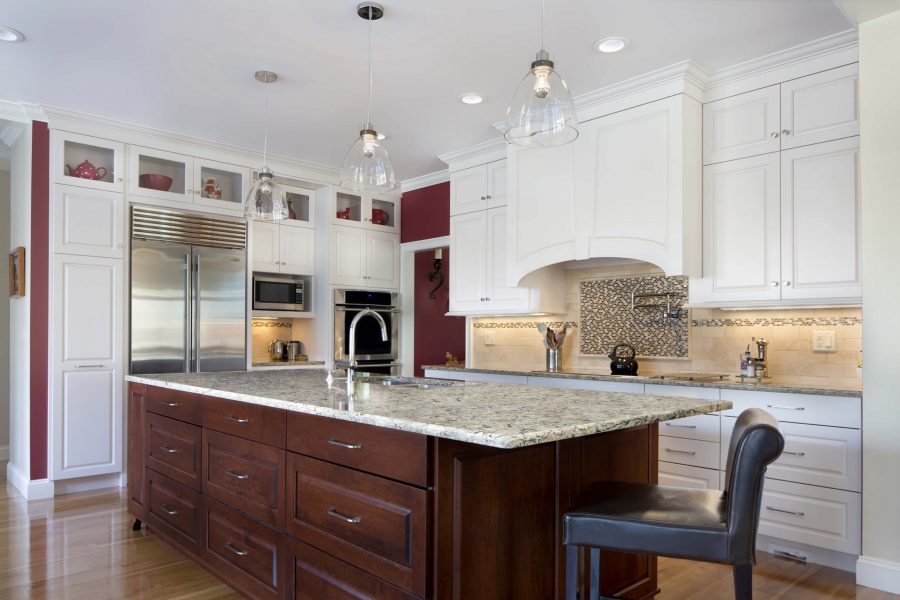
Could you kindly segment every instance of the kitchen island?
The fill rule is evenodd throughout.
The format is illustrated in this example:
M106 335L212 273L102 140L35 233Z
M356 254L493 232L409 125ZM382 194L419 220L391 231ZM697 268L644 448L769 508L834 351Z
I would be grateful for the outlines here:
M726 409L731 403L687 398L531 388L494 384L392 379L359 379L350 398L342 380L327 385L323 372L279 371L130 377L129 495L132 514L225 580L251 597L270 598L563 598L564 563L559 528L563 512L600 495L604 480L656 482L657 426L656 422ZM657 591L655 558L612 553L604 563L604 593L644 599Z

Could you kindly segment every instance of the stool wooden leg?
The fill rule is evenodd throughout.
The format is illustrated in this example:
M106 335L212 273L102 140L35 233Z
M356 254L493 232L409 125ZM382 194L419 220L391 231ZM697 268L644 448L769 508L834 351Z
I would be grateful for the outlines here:
M565 574L566 580L566 600L578 600L579 565L581 556L581 546L569 545L566 552L566 570Z
M735 565L733 568L735 600L752 600L752 565L746 564L742 565Z
M600 549L591 547L589 557L590 591L589 600L602 600L600 593Z

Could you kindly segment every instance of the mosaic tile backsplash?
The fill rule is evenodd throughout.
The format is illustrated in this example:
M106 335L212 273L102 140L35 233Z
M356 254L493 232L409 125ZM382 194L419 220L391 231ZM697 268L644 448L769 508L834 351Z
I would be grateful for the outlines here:
M618 343L627 343L634 347L638 356L673 358L683 358L689 356L689 327L688 312L680 309L688 297L688 277L647 276L643 277L615 278L584 280L580 282L580 352L584 355L607 355ZM632 294L635 294L635 305L632 309ZM647 297L640 294L661 294ZM670 317L665 313L670 308Z

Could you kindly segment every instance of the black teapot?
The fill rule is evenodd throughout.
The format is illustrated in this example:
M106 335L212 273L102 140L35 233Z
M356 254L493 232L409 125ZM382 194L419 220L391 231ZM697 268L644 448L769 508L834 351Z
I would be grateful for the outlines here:
M638 363L636 359L636 352L634 348L627 344L618 344L608 356L611 360L610 366L612 375L637 375L638 369ZM618 353L620 349L626 349L630 351L630 355L622 354Z

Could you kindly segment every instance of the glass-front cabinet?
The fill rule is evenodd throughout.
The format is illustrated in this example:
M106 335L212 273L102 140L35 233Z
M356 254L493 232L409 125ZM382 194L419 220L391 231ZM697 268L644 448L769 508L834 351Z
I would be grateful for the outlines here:
M193 158L180 154L135 146L130 146L129 190L131 194L190 204L193 200L192 176Z
M193 171L193 194L195 203L201 205L220 208L229 212L242 213L243 202L249 190L250 182L250 169L230 164L197 158L194 162Z
M54 167L54 181L58 183L107 191L122 192L124 188L124 144L90 136L54 130L52 144L55 154Z
M394 197L380 195L364 194L338 189L335 198L333 220L334 224L360 227L382 231L399 231L400 212L398 208L399 199Z
M285 193L289 214L287 219L280 222L286 225L305 227L315 227L315 191L297 186L281 184Z

